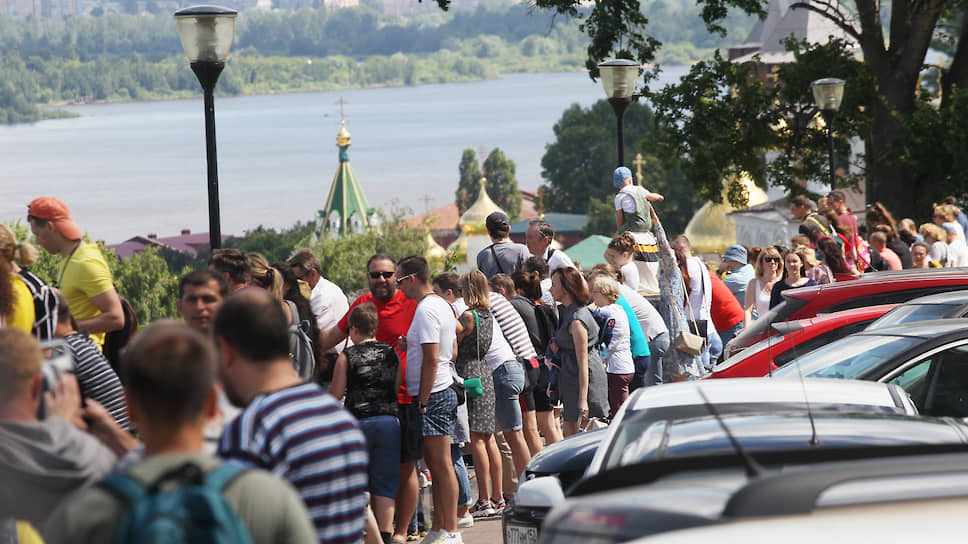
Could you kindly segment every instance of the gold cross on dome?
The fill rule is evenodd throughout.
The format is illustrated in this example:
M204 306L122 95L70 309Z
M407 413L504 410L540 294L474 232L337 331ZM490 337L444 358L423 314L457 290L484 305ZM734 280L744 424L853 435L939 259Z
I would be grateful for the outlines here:
M642 168L645 166L646 162L641 153L637 153L635 159L632 161L636 168L636 178L638 185L643 185L643 172Z

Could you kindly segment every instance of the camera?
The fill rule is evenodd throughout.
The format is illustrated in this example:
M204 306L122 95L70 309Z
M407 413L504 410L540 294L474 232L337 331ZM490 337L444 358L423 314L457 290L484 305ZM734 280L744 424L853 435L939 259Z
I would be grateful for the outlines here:
M64 339L56 339L42 342L41 347L45 354L45 359L42 364L41 370L44 380L43 393L51 392L65 373L75 373L75 361L69 344ZM39 419L44 419L46 415L45 399L42 393L37 415Z

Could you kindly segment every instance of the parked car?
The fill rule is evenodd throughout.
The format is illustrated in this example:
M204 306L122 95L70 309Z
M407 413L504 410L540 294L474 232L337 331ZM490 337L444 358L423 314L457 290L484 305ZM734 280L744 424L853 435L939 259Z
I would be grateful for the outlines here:
M700 388L720 414L803 410L808 404L817 412L859 412L914 415L918 411L903 390L896 386L875 385L858 382L820 380L784 381L759 378L674 383L638 389L628 398L607 428L579 434L545 448L528 463L512 501L502 515L504 543L536 543L546 516L553 506L562 502L581 475L598 474L601 463L597 451L601 442L609 445L627 417L633 416L651 421L671 421L709 415L709 408L699 392Z
M776 378L805 376L810 377L868 380L899 385L907 392L922 414L938 416L968 417L968 319L961 318L912 323L857 333L800 357L772 374Z
M720 520L701 520L695 525L657 534L634 540L633 544L680 544L706 542L774 543L779 534L785 543L815 544L820 538L840 542L869 542L907 544L923 540L926 528L930 528L931 541L958 542L964 539L962 515L968 508L968 454L907 455L882 459L870 459L811 465L750 480L730 494L722 509Z
M785 290L782 294L784 301L753 322L726 345L724 356L728 358L776 333L771 327L775 323L814 317L821 313L830 313L867 306L903 303L918 297L968 288L968 268L924 269L868 274L855 281L843 282Z
M550 511L538 540L544 544L600 544L626 542L647 535L714 524L728 520L743 495L742 490L773 475L810 470L810 465L858 460L858 467L882 458L957 451L968 457L968 425L957 419L874 414L798 413L740 414L657 422L640 427L627 418L625 424L628 440L618 438L613 444L618 447L606 458L604 471L581 480L571 491L570 497ZM792 509L801 505L792 489L785 495L772 495L775 509ZM811 473L819 480L830 467L820 467ZM812 478L804 477L798 483L808 486ZM891 488L881 488L882 497L890 495ZM769 510L760 510L761 515L770 515ZM782 539L782 533L771 536Z
M875 330L911 322L968 317L968 290L958 291L920 297L900 305L884 315L869 325L866 330Z
M727 359L714 367L713 372L705 378L725 378L758 377L776 369L797 357L845 336L864 330L873 322L899 305L890 304L858 308L818 316L811 318L772 324L773 329L779 332L780 336L771 336Z

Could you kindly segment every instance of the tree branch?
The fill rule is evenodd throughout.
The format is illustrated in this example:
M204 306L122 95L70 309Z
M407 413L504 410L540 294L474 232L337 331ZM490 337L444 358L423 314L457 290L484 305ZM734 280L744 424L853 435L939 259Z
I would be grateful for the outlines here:
M950 65L947 69L942 70L941 85L941 109L944 110L950 105L952 87L964 90L968 88L968 12L965 12L962 16L958 38L958 44Z
M835 7L832 4L824 2L814 2L810 3L804 2L796 2L789 7L792 9L801 8L816 12L822 15L839 27L839 28L859 42L861 39L861 33L854 28L848 21L846 17Z

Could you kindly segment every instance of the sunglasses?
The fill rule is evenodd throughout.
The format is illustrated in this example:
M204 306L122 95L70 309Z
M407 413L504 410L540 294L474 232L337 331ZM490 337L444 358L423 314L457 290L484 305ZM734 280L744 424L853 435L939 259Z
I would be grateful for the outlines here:
M765 259L764 257L764 262L770 262L777 263L781 262L781 259L776 257L766 257Z
M382 271L384 272L376 271L369 272L369 277L373 279L378 279L382 277L384 279L388 279L393 276L395 272L389 271Z
M396 284L399 285L403 282L403 280L407 279L416 275L416 273L412 273L396 279Z

